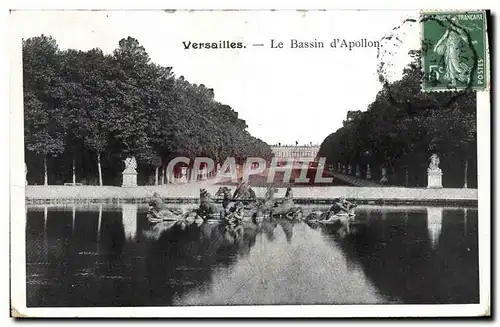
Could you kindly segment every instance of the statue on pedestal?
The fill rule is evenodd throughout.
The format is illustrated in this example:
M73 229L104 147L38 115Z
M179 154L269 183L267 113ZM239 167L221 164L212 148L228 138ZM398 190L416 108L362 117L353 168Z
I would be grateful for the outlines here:
M442 188L442 171L439 167L440 160L438 155L434 153L429 159L431 161L427 170L428 178L428 188Z
M342 168L341 163L338 163L337 166L337 171L340 172L342 171Z
M371 171L370 164L367 164L366 177L367 180L371 179Z
M348 165L348 174L351 175L352 173L352 166L350 165Z
M131 156L133 157L128 157L124 160L125 168L122 174L123 179L122 182L122 187L136 187L137 185L137 163L135 157Z
M181 169L179 181L181 183L186 183L188 181L187 176L188 178L187 174L188 175L187 171L187 167L181 167Z
M382 178L381 176L380 183L383 184L384 184L388 182L387 175L386 177L387 173L387 172L386 168L381 168L381 172Z
M348 172L346 170L346 165L344 164L342 168L342 173L346 174L344 173Z
M356 176L356 177L360 177L361 173L359 165L356 165L356 174L355 172Z

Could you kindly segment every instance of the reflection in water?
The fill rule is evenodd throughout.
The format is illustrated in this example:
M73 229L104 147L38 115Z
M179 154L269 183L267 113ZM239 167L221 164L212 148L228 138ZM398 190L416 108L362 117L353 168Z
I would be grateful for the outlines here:
M469 303L478 301L477 209L359 206L355 221L336 225L312 225L282 219L232 226L216 223L167 222L153 225L148 223L144 207L133 204L123 204L117 207L107 205L58 207L28 207L26 233L28 306L101 306L278 304L403 303Z
M137 204L121 204L122 208L122 219L124 227L125 238L131 241L135 241L137 229Z
M284 229L274 229L274 237L270 240L265 234L256 236L256 244L245 257L240 257L232 266L218 267L214 270L211 282L203 287L195 288L177 297L174 304L179 305L226 305L249 304L295 304L299 303L316 304L339 303L345 304L352 303L379 303L388 302L378 292L361 270L351 271L347 268L344 255L338 247L332 247L324 239L319 231L313 230L303 223L293 224L280 220L278 224ZM293 238L288 238L286 233L293 228Z
M99 205L99 210L97 226L97 244L99 244L100 239L102 220L103 206L101 205Z
M395 301L405 303L479 303L478 284L477 209L417 208L388 210L387 206L377 209L357 210L357 219L363 221L363 227L350 235L339 234L337 228L322 227L325 237L342 248L347 257L358 263L368 277L382 294ZM464 212L474 215L474 219L463 225ZM377 218L377 213L380 209L386 211L385 220L381 214Z
M443 216L443 208L437 207L428 207L427 210L427 220L429 235L433 249L439 243L439 239L441 232Z

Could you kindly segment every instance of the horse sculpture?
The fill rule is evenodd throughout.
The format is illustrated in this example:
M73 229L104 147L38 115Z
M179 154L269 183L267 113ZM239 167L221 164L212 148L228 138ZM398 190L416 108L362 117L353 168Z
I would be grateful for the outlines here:
M229 187L223 186L218 189L214 196L217 197L223 196L222 204L224 209L226 210L229 204L234 202L231 201L231 190Z
M222 211L219 206L215 203L213 198L206 189L200 189L200 203L199 207L196 211L196 213L204 219L209 219L207 218L211 216L213 217L221 214Z
M233 195L233 199L251 199L255 200L256 198L256 194L248 183L248 181L241 181L234 193Z
M271 211L272 209L276 204L276 202L274 198L274 195L279 191L278 188L270 186L266 189L265 198L264 200L258 200L256 204L255 205L255 210L253 214L252 215L253 219L256 219L260 217L270 216Z
M280 205L275 205L271 210L271 216L285 217L292 220L298 220L302 218L303 213L302 208L295 205L293 199L292 191L291 187L288 187L285 196L285 201Z

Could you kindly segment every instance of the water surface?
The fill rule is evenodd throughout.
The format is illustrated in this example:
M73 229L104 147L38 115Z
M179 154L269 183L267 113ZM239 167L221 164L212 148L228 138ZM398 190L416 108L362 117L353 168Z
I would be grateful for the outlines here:
M152 225L147 222L145 206L131 204L122 205L28 206L26 230L27 280L27 302L29 307L52 306L157 306L184 305L288 304L475 303L479 302L477 208L362 206L357 208L356 226L313 226L302 222L294 223L279 219L258 224L247 223L238 228L228 228L220 224L183 225L172 223ZM303 206L309 211L325 207ZM193 206L186 205L182 209L187 210Z

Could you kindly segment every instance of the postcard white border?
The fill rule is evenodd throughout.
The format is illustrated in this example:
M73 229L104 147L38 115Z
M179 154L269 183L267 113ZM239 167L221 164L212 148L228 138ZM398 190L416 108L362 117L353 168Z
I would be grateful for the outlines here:
M10 171L11 184L10 188L11 304L16 311L16 315L31 317L212 317L383 317L413 317L480 316L489 314L490 299L491 217L490 205L491 197L490 183L491 179L490 168L491 155L490 150L491 133L490 128L491 112L489 92L477 92L478 170L478 193L479 197L478 212L480 279L480 304L460 305L325 305L237 306L165 307L130 307L58 308L26 308L25 247L24 151L23 132L23 109L21 43L15 32L15 28L10 26L9 54L10 60ZM137 2L126 7L132 9L144 8L148 2ZM25 2L19 8L37 8L39 3L32 2L31 6ZM99 5L99 7L113 8L126 6L130 1L114 6ZM293 0L286 8L301 8ZM331 8L331 6L315 7L314 2L308 8ZM178 4L169 6L171 8L187 8ZM212 4L211 8L228 8ZM370 5L365 9L373 9ZM75 8L85 8L81 5ZM55 5L54 9L62 7Z

